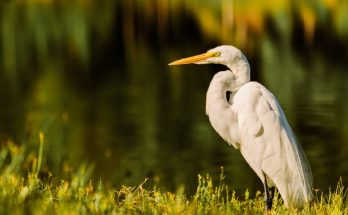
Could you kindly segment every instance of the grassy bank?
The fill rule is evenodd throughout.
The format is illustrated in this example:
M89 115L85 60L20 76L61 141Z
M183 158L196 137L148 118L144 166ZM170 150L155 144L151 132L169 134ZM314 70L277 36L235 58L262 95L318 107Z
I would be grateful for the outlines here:
M214 184L210 176L198 176L198 185L196 193L192 196L186 196L183 190L175 193L165 192L159 189L148 186L146 179L136 187L124 186L117 190L105 189L102 183L89 180L89 168L84 166L70 173L69 178L64 180L49 173L42 177L40 171L42 159L42 142L40 149L37 154L26 154L25 147L19 147L13 144L5 144L2 148L0 154L0 214L228 214L264 214L264 198L261 192L256 193L254 198L249 198L249 192L246 191L243 199L237 198L234 191L230 190L224 182L224 177L222 172L219 184ZM301 211L290 211L285 208L277 192L274 202L273 214L348 214L346 191L343 184L339 182L337 188L328 194L317 192L312 203Z

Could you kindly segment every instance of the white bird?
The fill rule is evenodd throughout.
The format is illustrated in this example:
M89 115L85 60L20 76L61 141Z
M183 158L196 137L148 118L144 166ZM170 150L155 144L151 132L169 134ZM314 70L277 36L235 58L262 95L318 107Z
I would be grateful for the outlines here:
M266 211L271 210L272 204L272 198L269 193L268 185L276 186L283 200L286 207L291 208L299 209L312 200L312 185L313 181L310 166L302 148L301 147L288 123L285 115L278 101L271 92L259 83L250 81L250 67L247 59L241 51L233 46L223 45L210 50L205 53L175 61L168 65L191 64L210 64L208 63L221 64L227 66L229 70L217 72L211 82L206 95L206 112L213 127L222 138L237 149L239 149L244 158L261 180L264 185L266 200Z

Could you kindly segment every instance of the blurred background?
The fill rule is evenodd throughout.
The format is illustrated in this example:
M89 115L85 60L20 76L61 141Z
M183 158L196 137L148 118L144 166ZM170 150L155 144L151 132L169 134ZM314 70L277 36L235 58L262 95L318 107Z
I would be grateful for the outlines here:
M72 1L38 0L0 2L0 142L2 148L9 142L26 146L29 152L37 153L39 145L39 131L45 134L43 174L50 172L55 176L63 177L83 164L93 170L92 179L101 181L108 187L118 187L124 184L133 186L138 184L145 178L149 178L149 183L171 192L183 188L189 193L193 193L197 185L197 174L210 173L216 180L223 165L227 184L239 192L247 190L262 190L262 184L244 160L238 151L226 144L212 128L205 113L205 94L213 75L224 67L215 65L168 67L168 63L179 58L197 54L222 44L231 44L241 49L248 58L252 69L251 79L260 82L273 92L280 102L293 129L307 154L314 176L314 187L323 191L336 186L340 176L346 184L348 179L348 0L343 0L265 0L221 0L217 1L199 0L120 0L106 1L76 0Z

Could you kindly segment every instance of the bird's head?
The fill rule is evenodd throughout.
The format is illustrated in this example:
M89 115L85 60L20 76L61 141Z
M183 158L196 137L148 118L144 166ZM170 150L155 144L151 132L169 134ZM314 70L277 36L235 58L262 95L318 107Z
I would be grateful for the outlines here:
M196 64L221 64L227 66L234 75L234 88L237 89L242 85L246 83L250 80L250 68L247 59L241 51L233 46L227 45L223 45L209 50L205 53L181 59L173 62L168 65Z
M234 66L234 64L237 64L240 60L246 61L246 58L241 51L233 46L227 45L223 45L209 50L205 53L181 59L173 62L168 65L172 65L193 64L220 64L228 66L230 68Z

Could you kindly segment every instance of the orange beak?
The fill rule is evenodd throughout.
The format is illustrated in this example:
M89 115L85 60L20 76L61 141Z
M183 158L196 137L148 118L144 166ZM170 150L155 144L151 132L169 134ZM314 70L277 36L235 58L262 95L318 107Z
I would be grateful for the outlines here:
M213 52L208 52L206 53L197 55L185 58L178 60L175 61L168 64L168 65L172 66L175 65L190 64L199 62L207 59L213 57L215 57L217 53Z

